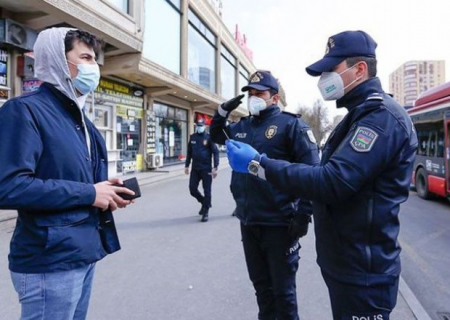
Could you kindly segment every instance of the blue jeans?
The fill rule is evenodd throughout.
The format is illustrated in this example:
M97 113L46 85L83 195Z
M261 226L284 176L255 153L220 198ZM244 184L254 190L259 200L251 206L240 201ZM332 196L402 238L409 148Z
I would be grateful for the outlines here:
M241 232L245 256L248 272L256 293L257 303L259 308L258 319L263 320L299 320L297 307L296 284L296 273L298 269L299 261L299 253L300 245L297 239L292 239L288 233L288 227L277 226L246 226L241 223Z
M18 294L21 305L21 320L82 320L86 319L93 279L95 264L91 264L84 267L72 270L59 272L32 274L19 273L11 272L11 276L14 287Z

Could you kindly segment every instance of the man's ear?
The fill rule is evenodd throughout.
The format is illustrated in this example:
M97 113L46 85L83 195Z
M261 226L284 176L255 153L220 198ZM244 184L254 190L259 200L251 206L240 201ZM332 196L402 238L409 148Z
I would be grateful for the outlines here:
M277 104L279 101L279 97L278 93L272 96L273 102L275 104Z

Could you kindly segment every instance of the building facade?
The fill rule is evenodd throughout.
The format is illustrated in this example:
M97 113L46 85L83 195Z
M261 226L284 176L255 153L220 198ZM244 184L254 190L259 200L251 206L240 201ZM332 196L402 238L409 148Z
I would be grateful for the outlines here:
M101 70L102 78L99 86L92 96L87 99L88 115L100 130L106 141L109 155L109 172L112 177L117 174L147 169L182 161L186 154L188 138L193 131L195 120L200 117L210 119L220 103L240 93L240 88L245 85L250 74L256 70L251 58L223 23L216 8L207 0L6 0L0 0L0 21L9 24L2 29L0 23L0 105L9 98L19 95L25 91L35 90L41 84L34 78L32 52L33 45L39 31L55 26L65 26L83 29L101 37L106 42L98 60ZM21 28L24 38L20 44L6 37L12 22ZM233 113L232 118L245 117L248 113L245 102ZM285 94L281 88L281 106L285 106Z
M433 87L435 87L445 82L445 61L410 61L405 63L389 75L389 85L390 91L393 95L395 100L406 107L412 106L414 102L421 93Z

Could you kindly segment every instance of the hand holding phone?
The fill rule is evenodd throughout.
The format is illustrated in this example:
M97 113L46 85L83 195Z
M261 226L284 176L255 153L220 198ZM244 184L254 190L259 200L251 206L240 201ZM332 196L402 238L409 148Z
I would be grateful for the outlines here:
M114 184L114 186L124 187L130 189L136 194L132 195L131 195L123 193L118 193L118 194L122 199L127 200L132 200L141 197L141 193L140 188L138 182L138 181L135 177L123 181L123 184Z

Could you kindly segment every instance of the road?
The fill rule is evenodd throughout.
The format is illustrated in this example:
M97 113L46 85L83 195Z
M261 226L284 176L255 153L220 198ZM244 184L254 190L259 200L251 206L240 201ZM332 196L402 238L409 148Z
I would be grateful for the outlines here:
M248 278L240 238L238 220L230 215L235 206L229 191L230 169L219 170L219 176L213 183L213 207L210 212L210 221L206 223L199 222L199 204L189 195L187 177L183 176L149 185L142 186L143 197L132 206L115 213L116 220L123 249L98 263L88 319L93 320L240 320L255 319L257 310L253 289ZM429 232L417 230L430 226L419 218L427 212L449 211L446 203L424 202L413 194L402 210L402 227L403 261L406 281L413 289L420 301L432 288L423 289L427 282L432 283L434 288L445 291L445 283L449 284L446 268L428 266L427 256L448 261L448 241L439 245L440 253L431 252L426 243L446 240L439 236L430 237ZM322 320L331 319L328 294L315 261L314 235L311 231L301 242L302 246L299 272L297 276L299 311L302 320ZM19 319L19 306L7 270L8 244L13 227L13 221L0 224L0 320ZM403 298L399 300L398 305L390 320L415 320ZM445 311L445 298L440 305L423 302L436 316L436 310ZM420 273L430 271L432 282ZM423 264L421 269L413 265L417 262ZM435 226L445 227L442 221ZM414 259L409 258L412 250ZM439 215L445 220L445 213ZM417 244L419 251L414 253Z
M411 192L409 199L402 209L400 217L401 223L400 242L402 246L402 276L405 281L433 320L450 320L450 204L446 199L426 201L418 197L415 192Z

